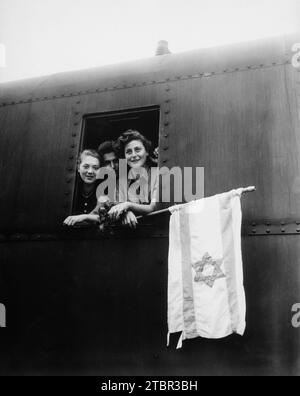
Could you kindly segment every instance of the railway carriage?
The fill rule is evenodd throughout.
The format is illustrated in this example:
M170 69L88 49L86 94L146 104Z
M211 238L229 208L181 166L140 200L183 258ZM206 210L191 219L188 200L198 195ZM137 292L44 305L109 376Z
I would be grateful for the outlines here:
M19 374L41 373L114 375L295 374L300 373L300 330L292 326L292 306L300 301L300 89L299 70L292 65L292 45L300 41L300 35L215 48L204 49L178 54L164 54L145 60L9 83L0 84L0 171L2 183L0 194L0 302L6 306L7 327L0 330L0 368L2 373ZM71 213L76 197L76 160L80 150L113 138L128 128L138 129L159 146L159 166L203 167L205 172L205 197L240 187L255 185L258 191L243 198L242 244L247 311L247 329L244 337L232 336L222 340L197 339L186 342L182 350L176 351L176 339L166 348L167 311L168 213L143 219L135 231L116 230L113 234L102 235L95 229L64 230L61 223Z

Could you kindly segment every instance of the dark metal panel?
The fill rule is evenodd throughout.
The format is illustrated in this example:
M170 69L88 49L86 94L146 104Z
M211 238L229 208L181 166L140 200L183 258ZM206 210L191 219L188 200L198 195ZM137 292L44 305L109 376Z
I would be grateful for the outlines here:
M169 166L205 166L205 192L207 196L241 186L255 185L258 191L244 199L244 213L246 219L289 219L293 207L293 213L300 216L300 202L290 189L298 175L300 156L299 136L295 105L292 114L290 98L287 92L287 86L291 87L292 65L263 70L239 72L229 75L216 76L208 79L171 83L169 155Z
M299 356L299 329L294 329L291 324L291 306L300 300L298 283L300 263L300 241L298 237L274 236L266 238L244 238L243 243L244 275L247 304L247 330L244 337L230 337L224 340L208 340L198 339L186 342L182 351L175 351L175 342L171 338L171 348L166 349L167 319L167 265L168 243L166 239L141 239L138 243L133 239L89 241L9 243L1 246L0 271L4 286L0 291L0 301L6 304L8 316L9 338L0 338L4 352L0 357L0 367L14 373L67 373L145 375L262 374L299 374L297 363Z
M290 67L292 68L286 68L286 90L291 122L293 127L295 131L295 138L294 143L296 147L300 147L300 80L300 67L296 68ZM291 216L293 217L297 216L299 212L300 192L300 176L298 172L291 181L290 189L291 199ZM300 169L298 164L299 158L298 153L293 144L289 148L290 159L292 166L296 169Z
M1 220L0 224L0 228L13 227L14 220L17 210L16 205L16 201L20 190L19 186L19 182L21 178L23 166L22 159L26 148L23 143L25 137L28 133L30 126L30 105L23 105L23 112L17 112L11 108L8 110L0 109L0 172L2 183L0 191L0 216Z
M54 227L62 215L62 208L65 198L72 200L72 192L69 186L69 176L75 175L75 166L77 150L76 142L74 133L75 129L75 104L74 99L62 102L35 103L18 107L1 109L1 130L2 130L0 151L1 163L1 178L6 181L0 195L1 229L17 230L32 229L50 229ZM68 162L72 156L72 163Z

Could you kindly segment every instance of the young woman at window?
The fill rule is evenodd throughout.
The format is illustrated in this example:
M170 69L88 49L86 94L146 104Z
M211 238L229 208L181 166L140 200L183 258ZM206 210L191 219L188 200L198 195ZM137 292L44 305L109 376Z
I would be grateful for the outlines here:
M97 174L100 167L100 158L98 153L94 150L85 150L79 155L78 166L78 172L80 176L78 190L77 198L72 216L67 217L64 221L64 225L71 226L87 224L95 224L99 223L99 215L91 213L97 204L96 190L99 183L97 179Z
M128 172L126 180L120 180L119 187L119 203L110 209L109 214L112 220L117 220L121 218L124 225L135 227L137 223L136 215L145 215L154 211L157 204L157 168L150 157L152 143L137 131L129 130L118 137L117 146L119 150L120 158L125 158L128 166Z

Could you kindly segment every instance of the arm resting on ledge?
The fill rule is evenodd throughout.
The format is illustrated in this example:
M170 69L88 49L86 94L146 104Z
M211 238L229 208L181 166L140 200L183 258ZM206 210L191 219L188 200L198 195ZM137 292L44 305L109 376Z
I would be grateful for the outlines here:
M130 211L137 215L145 215L149 214L154 211L157 205L155 201L154 201L149 204L144 205L130 202L125 202L118 204L111 208L109 212L109 216L114 220L118 220L121 216L122 214L127 212Z
M99 224L99 216L95 214L81 214L83 215L71 216L70 216L65 219L63 224L67 226L74 226L92 224Z

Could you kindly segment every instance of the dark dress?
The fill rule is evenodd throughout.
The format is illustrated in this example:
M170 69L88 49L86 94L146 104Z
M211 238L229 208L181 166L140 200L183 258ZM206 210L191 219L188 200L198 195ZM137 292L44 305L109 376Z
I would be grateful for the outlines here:
M83 181L80 179L77 189L73 211L73 215L90 214L97 205L97 203L96 190L99 184L98 180L95 182L93 190L88 194L85 194L83 189L83 185L84 185Z

